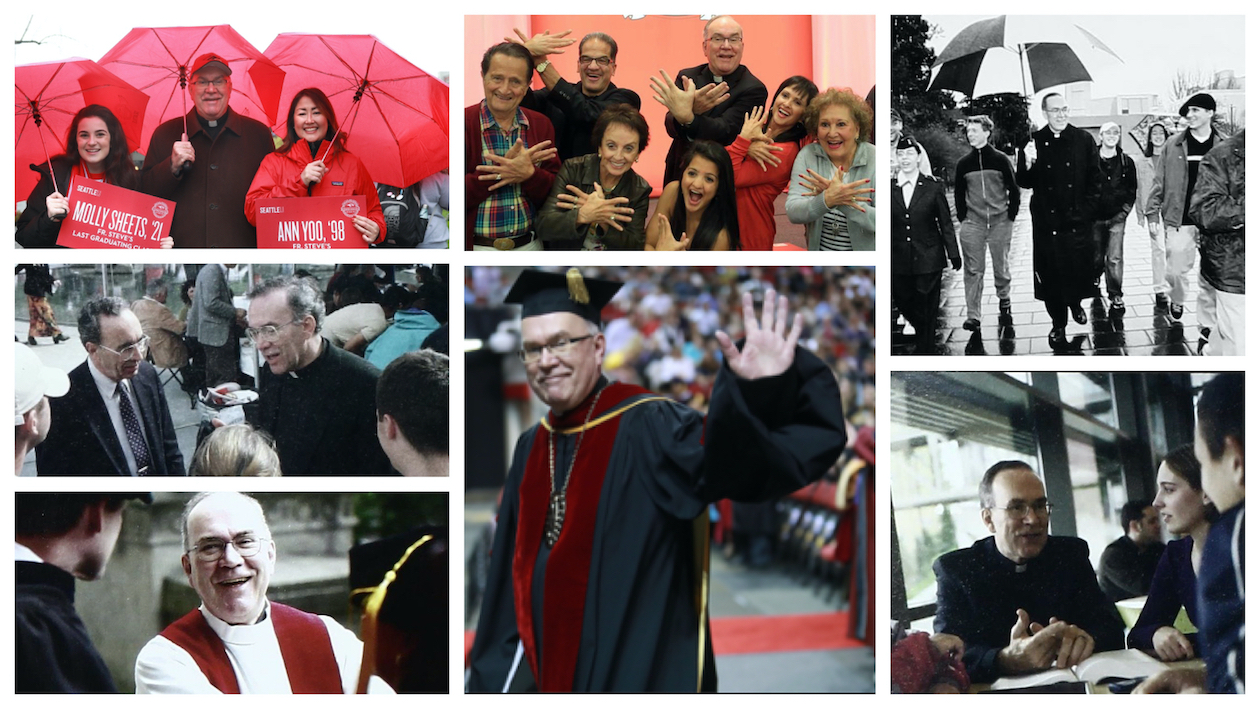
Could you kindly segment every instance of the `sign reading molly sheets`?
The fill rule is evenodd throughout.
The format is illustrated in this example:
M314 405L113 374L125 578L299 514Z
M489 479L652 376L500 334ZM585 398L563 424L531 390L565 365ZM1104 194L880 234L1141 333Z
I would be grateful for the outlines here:
M74 176L69 187L69 213L63 221L56 245L73 248L114 248L125 249L158 248L162 238L168 236L175 207L174 202L109 184L88 180Z

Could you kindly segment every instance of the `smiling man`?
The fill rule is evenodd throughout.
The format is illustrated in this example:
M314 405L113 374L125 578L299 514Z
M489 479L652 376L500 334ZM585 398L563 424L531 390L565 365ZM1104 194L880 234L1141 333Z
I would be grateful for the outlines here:
M600 312L621 287L621 283L584 278L576 268L563 274L523 270L505 301L522 305L520 354L531 390L551 412L519 438L503 492L486 593L471 654L467 688L473 692L682 692L715 691L717 683L707 615L707 548L694 546L708 537L708 503L724 498L749 502L776 499L817 479L836 461L846 439L838 386L830 368L796 344L803 323L800 314L788 330L787 298L768 290L761 319L756 318L751 293L744 296L745 341L739 345L718 332L726 364L716 380L708 420L689 408L636 386L608 381L601 371L607 344L600 328Z
M542 90L528 92L523 105L547 115L555 128L558 153L561 161L597 152L591 137L596 121L605 109L615 104L628 104L637 110L641 108L641 100L638 94L630 89L617 87L612 81L617 69L618 46L614 38L602 32L590 32L578 42L577 82L573 83L563 78L549 57L562 53L562 48L572 43L565 32L560 34L541 33L524 42L535 63L534 68L544 85Z
M993 535L940 557L933 566L937 581L937 608L934 631L959 636L965 643L964 661L972 682L991 682L998 677L1073 665L1099 651L1124 648L1124 625L1115 608L1102 593L1089 560L1087 543L1075 537L1048 536L1052 507L1040 479L1026 463L1003 460L986 471L979 488L982 521Z
M38 476L118 475L122 476L185 475L184 463L165 396L155 369L145 361L148 342L138 318L121 298L109 297L89 301L80 311L78 321L79 337L89 357L69 373L70 391L64 396L50 400L52 422L47 438L36 448Z
M329 343L320 333L324 325L325 307L319 292L304 279L291 276L276 276L262 283L249 292L248 333L265 362L259 375L259 401L246 407L249 421L273 435L284 476L334 476L389 475L390 464L377 439L375 393L379 370L370 363Z
M244 209L246 193L263 158L275 149L269 127L232 110L229 105L232 90L231 69L227 60L213 53L200 55L190 67L188 86L194 108L186 116L169 120L155 129L145 155L142 182L144 192L177 202L170 232L176 247L226 247L251 248L257 245L255 229L246 218Z
M702 47L707 60L705 64L679 71L672 86L652 77L655 99L669 110L665 122L667 131L673 139L667 158L663 185L678 180L684 169L682 161L691 144L698 140L712 140L723 146L729 146L740 133L746 115L756 106L766 106L768 92L764 84L742 64L745 41L744 28L730 16L717 16L704 25Z
M268 600L267 593L277 560L277 548L260 504L254 498L235 492L202 492L189 499L181 517L182 569L202 603L147 643L137 657L135 675L137 694L268 694L355 693L362 656L362 642L331 618L309 613ZM369 692L392 693L388 686L373 676L368 684Z
M487 49L480 65L485 99L465 109L466 250L543 250L535 232L534 223L537 212L547 197L560 166L554 142L555 134L551 122L541 113L521 107L535 67L530 51L521 44L505 42Z

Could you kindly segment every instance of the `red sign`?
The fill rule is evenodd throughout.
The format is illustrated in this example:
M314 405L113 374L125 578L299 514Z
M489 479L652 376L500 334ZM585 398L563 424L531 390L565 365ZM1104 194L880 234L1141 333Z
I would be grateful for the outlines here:
M60 227L57 245L74 248L118 248L122 249L159 248L161 239L169 234L175 203L131 190L74 176L69 187L69 213Z
M367 248L368 244L354 226L353 217L365 211L366 205L364 197L359 195L287 198L271 198L258 200L257 229L257 246L261 248L316 249L347 248Z

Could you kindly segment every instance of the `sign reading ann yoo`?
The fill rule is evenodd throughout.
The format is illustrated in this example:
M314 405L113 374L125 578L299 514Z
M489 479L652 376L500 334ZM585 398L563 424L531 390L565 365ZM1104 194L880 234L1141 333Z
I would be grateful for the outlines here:
M257 232L257 245L261 248L320 249L341 248L367 248L367 244L353 224L353 217L366 211L365 197L358 195L338 196L258 199Z
M175 207L174 202L123 188L74 176L69 185L69 213L63 221L56 245L73 248L119 248L124 249L159 248L161 238L168 236Z

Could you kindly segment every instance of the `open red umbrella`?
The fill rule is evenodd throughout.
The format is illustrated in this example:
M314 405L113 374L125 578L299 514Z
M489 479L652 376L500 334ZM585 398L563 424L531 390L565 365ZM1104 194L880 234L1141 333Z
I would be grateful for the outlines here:
M29 169L29 165L47 162L50 156L62 153L74 114L87 105L98 104L110 109L119 120L127 137L129 151L135 151L140 144L142 123L149 96L88 59L74 58L69 60L15 66L15 201L25 199L38 181L38 174ZM64 192L67 186L57 185Z
M231 70L232 93L229 100L230 107L238 113L269 125L274 123L284 73L229 25L199 27L135 28L101 58L100 64L127 80L152 97L145 119L142 143L146 148L153 132L164 121L186 115L189 109L188 75L196 57L213 52L226 60Z
M280 104L284 113L296 92L314 86L329 96L342 131L349 135L347 149L362 160L374 181L397 186L411 185L449 165L449 88L447 84L416 67L370 35L323 35L286 33L277 36L264 53L286 73ZM285 133L282 115L274 130Z

